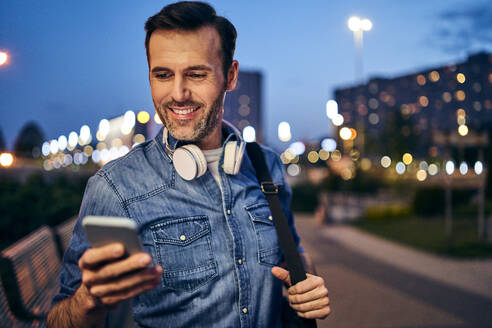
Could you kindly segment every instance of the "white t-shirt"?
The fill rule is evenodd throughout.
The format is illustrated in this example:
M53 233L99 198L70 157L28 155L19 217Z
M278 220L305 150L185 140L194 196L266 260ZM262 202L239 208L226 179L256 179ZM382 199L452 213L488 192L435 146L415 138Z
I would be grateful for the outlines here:
M207 163L208 170L209 170L219 186L219 187L222 191L222 186L221 184L220 177L218 169L219 162L222 152L222 148L223 147L209 150L204 150L202 151L206 159Z

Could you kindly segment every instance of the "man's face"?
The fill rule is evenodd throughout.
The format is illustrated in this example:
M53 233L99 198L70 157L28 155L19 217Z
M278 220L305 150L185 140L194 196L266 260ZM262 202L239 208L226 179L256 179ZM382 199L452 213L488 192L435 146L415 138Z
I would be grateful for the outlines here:
M222 70L221 47L220 38L216 30L212 27L203 27L194 31L170 30L157 30L153 32L149 42L149 68L151 92L155 108L159 116L168 129L172 136L180 140L192 141L207 148L208 145L216 147L220 146L220 125L225 91L234 89L237 77L237 62L233 63L233 68L228 75L229 82L225 80Z

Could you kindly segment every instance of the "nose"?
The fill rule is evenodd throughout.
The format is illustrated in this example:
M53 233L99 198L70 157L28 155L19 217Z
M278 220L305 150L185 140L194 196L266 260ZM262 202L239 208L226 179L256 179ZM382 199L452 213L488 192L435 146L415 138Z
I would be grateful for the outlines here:
M191 95L191 91L188 89L187 85L186 80L181 77L177 76L174 80L173 88L172 93L172 97L175 101L180 102L182 102L189 99Z

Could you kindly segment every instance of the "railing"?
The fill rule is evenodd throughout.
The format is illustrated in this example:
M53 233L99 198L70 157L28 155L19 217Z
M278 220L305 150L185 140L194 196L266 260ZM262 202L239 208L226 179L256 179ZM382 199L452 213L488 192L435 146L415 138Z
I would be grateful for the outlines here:
M0 322L7 327L45 327L44 321L49 310L52 297L58 292L58 275L61 268L61 262L63 254L68 245L76 219L74 218L54 228L44 226L35 231L3 250L0 254Z

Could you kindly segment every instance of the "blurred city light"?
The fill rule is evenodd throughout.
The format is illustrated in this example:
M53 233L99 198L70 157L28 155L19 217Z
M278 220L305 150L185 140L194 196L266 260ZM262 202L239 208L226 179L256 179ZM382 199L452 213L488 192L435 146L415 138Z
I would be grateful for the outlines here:
M409 153L405 153L402 157L402 160L404 164L409 165L411 164L413 160L413 156Z
M68 140L67 140L66 136L63 135L58 138L58 147L61 151L65 150L68 144Z
M47 156L49 155L51 150L50 149L50 143L47 141L42 144L42 149L41 151L43 156Z
M397 174L401 175L405 173L406 167L404 163L400 161L398 162L397 163L395 169Z
M416 176L418 181L423 181L427 178L427 174L426 171L422 169L417 171Z
M464 82L465 84L466 79L465 75L462 73L458 73L456 79L457 77L457 80L458 82L463 84Z
M142 110L137 114L137 118L138 122L142 124L146 124L150 119L150 114L146 111Z
M68 144L72 149L76 147L78 142L78 136L76 132L72 131L73 132L70 132L68 139Z
M467 135L469 131L467 126L465 125L460 125L458 129L458 133L462 136L466 136Z
M336 148L337 145L335 140L332 138L326 138L321 141L321 145L322 149L323 149L329 152L333 152Z
M371 30L373 25L371 21L368 19L362 19L356 16L353 16L349 18L348 22L348 26L351 31L355 32L363 30L363 31L367 31Z
M52 155L53 153L53 155L57 153L59 149L58 146L58 141L56 140L51 140L50 143L50 151Z
M475 162L474 166L474 170L477 175L479 175L483 173L483 165L481 161L476 161L478 162Z
M301 155L305 152L305 148L306 148L304 143L299 141L292 143L289 147L290 150L296 155Z
M290 124L289 123L284 121L284 122L279 123L278 128L278 136L279 140L283 142L287 142L291 140L292 137L291 132Z
M334 100L328 100L326 104L326 114L328 118L332 120L338 113L338 103Z
M388 168L391 164L391 158L388 156L384 156L382 157L380 162L382 167L384 168Z
M351 138L352 134L351 130L348 127L344 127L340 129L339 134L342 140L349 140Z
M332 160L336 162L340 160L341 160L342 156L340 151L337 149L333 151L331 155Z
M319 152L319 157L320 159L325 161L329 159L330 154L331 153L323 149L322 148Z
M344 118L343 115L339 114L337 114L333 117L332 121L333 125L337 126L341 126L344 122Z
M104 140L109 133L110 129L110 122L106 119L102 119L99 124L98 131L100 133L101 139L100 141ZM98 139L99 141L99 138Z
M366 158L363 158L360 163L360 166L363 171L367 171L371 168L372 164L370 159Z
M299 175L300 171L301 170L299 165L295 164L290 164L287 168L287 172L289 175L294 177L295 176Z
M250 126L246 126L243 130L242 135L245 142L254 142L256 139L256 131L254 127Z
M352 140L354 140L357 136L357 131L355 129L351 128L350 127L350 132L351 134L349 139Z
M437 174L439 170L437 165L435 164L430 164L428 168L428 174L432 176Z
M14 156L10 153L1 153L0 156L0 165L3 167L7 168L13 165L14 160Z
M91 139L91 134L90 129L88 125L83 125L80 130L79 139L79 144L82 146L86 144L90 143Z
M310 151L308 154L308 160L309 162L314 164L314 163L318 162L319 158L319 156L317 152L315 151Z
M162 122L160 118L157 113L155 113L154 118L155 123L160 125L161 123L162 125Z
M459 170L462 175L466 175L468 172L468 166L466 162L462 162L459 167Z
M446 162L445 167L446 172L448 175L452 175L453 174L455 169L455 165L453 161L452 162L451 160Z
M0 66L5 65L7 63L8 57L8 53L4 51L0 51Z
M419 164L419 169L426 171L428 170L428 166L429 167L427 162L425 161L421 161Z

